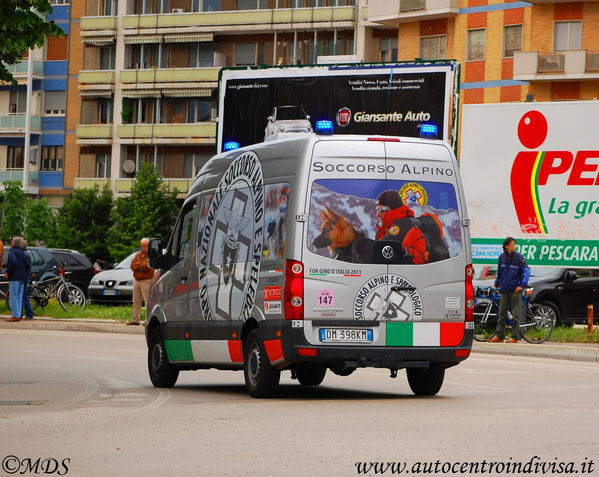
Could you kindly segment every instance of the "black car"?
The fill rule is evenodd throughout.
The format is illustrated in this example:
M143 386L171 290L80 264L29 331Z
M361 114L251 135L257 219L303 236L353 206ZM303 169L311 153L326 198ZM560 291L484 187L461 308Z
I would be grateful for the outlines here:
M51 251L44 247L29 247L27 248L32 260L32 274L36 280L38 280L43 277L53 274L52 269L59 265ZM7 260L10 249L10 246L5 246L4 254L2 262L2 271L1 269L2 280L0 283L0 287L5 293L8 289L8 282L5 276Z
M62 266L65 272L69 272L68 280L86 292L91 280L95 273L93 266L89 259L84 255L77 251L64 249L49 249L60 266Z
M587 306L592 303L595 310L599 310L599 269L557 268L544 268L532 267L531 277L528 285L533 288L531 300L551 307L556 313L558 323L586 322Z

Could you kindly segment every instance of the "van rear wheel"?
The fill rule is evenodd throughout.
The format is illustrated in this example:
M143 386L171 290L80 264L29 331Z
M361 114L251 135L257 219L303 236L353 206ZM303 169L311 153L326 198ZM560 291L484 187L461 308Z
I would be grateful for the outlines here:
M249 393L253 397L270 397L276 394L280 378L280 371L275 368L271 365L260 334L259 330L253 329L248 336L244 348L244 375L246 387Z
M306 386L315 386L321 384L324 379L327 370L326 367L319 366L315 366L296 370L296 376L300 384Z
M151 332L148 348L148 368L151 381L154 386L160 388L169 388L174 386L178 378L179 370L169 362L163 338L159 328L157 328Z
M436 395L441 388L444 380L445 369L438 366L431 365L428 369L408 368L406 371L409 385L414 394L418 396L429 396Z

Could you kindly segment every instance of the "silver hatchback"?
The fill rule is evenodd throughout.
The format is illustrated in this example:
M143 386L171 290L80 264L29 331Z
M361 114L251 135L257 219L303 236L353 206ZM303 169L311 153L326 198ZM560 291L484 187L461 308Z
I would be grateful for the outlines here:
M94 303L132 303L132 298L134 281L133 272L130 267L136 252L134 252L115 266L113 270L107 270L99 273L94 276L91 281L88 290L89 299Z

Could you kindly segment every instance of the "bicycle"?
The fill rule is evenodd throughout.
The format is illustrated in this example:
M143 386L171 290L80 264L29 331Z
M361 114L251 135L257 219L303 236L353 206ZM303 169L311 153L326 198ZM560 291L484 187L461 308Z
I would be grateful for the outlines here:
M61 267L59 274L55 276L46 278L42 280L30 282L28 290L29 294L29 298L32 303L33 310L47 306L51 298L56 297L61 307L68 312L80 312L85 309L87 302L84 292L78 287L65 279L65 275L69 275L71 272L64 272ZM54 267L52 271L56 271L58 267Z
M525 307L524 322L519 325L521 335L524 340L533 344L540 344L549 338L555 325L556 317L554 310L547 306L530 302L531 288L527 288L522 296L523 306ZM477 287L475 294L476 303L474 311L474 340L481 342L485 342L495 336L496 332L497 319L499 310L500 292L492 287ZM507 324L513 327L514 321L510 311L507 317Z

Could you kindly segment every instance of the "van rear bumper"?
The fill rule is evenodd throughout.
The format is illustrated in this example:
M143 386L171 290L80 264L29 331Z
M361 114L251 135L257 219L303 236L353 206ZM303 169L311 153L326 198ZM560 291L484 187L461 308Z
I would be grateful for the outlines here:
M281 331L280 338L284 359L274 365L282 368L304 363L322 364L328 367L334 367L338 369L362 367L401 368L415 367L426 368L432 364L441 366L446 368L458 364L469 356L473 339L473 329L465 329L462 341L457 347L414 347L346 345L311 345L305 338L303 328L291 328L289 322L283 324L265 322L263 332L265 336L271 335L270 331L276 329Z

